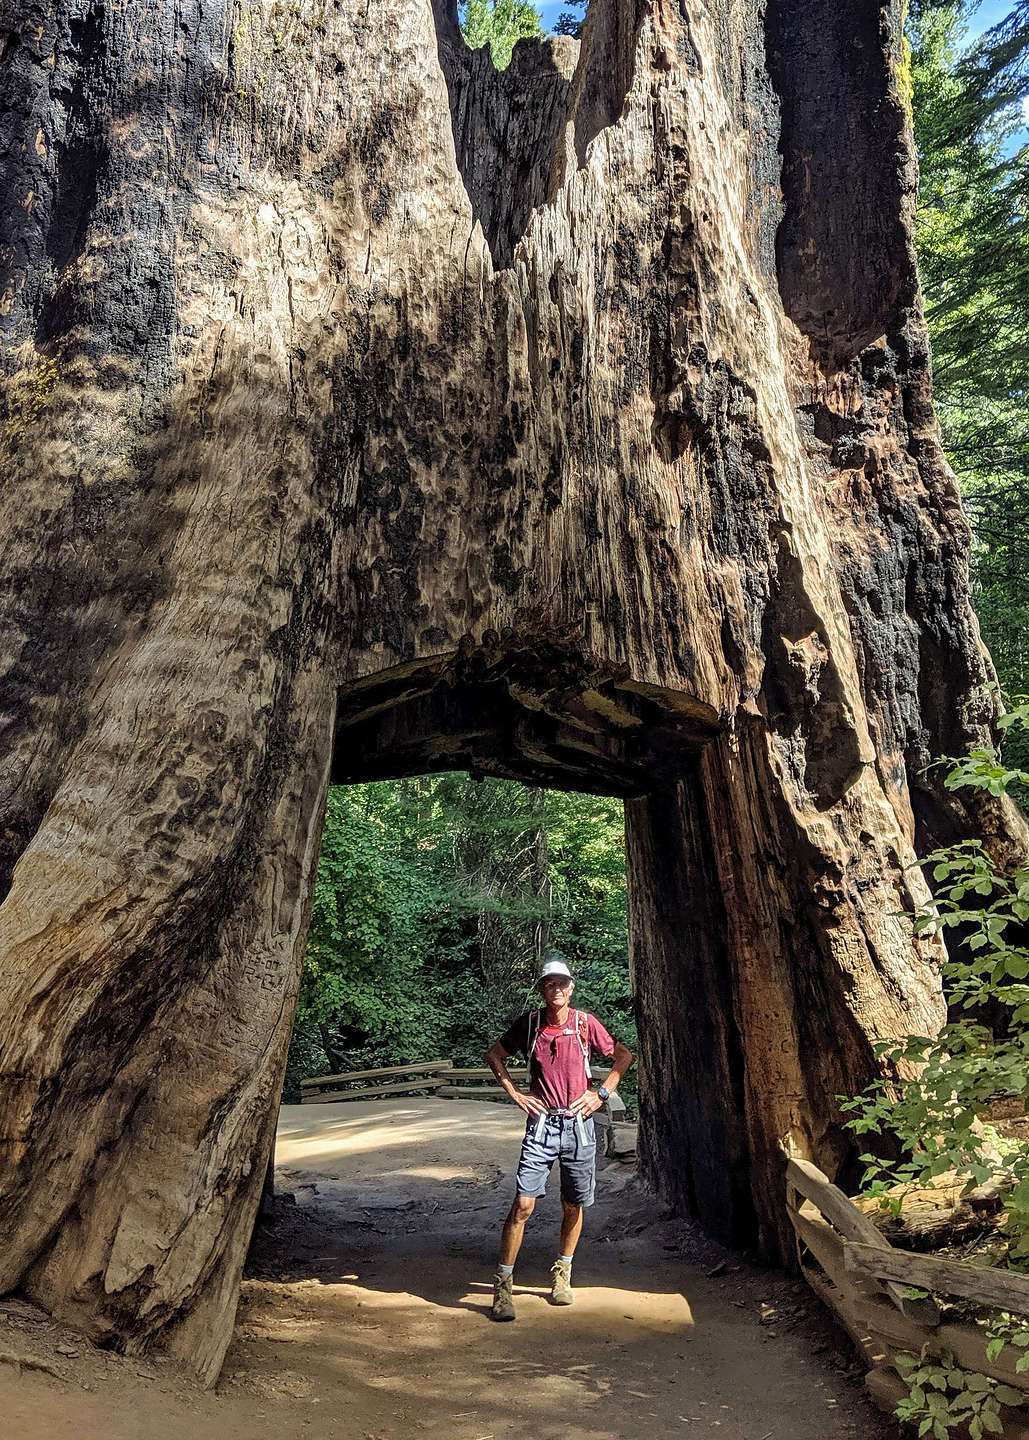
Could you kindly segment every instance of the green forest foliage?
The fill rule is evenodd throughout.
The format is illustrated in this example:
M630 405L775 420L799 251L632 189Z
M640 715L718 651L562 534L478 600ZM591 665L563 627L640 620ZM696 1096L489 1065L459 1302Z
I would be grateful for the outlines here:
M528 0L461 0L459 7L460 28L466 42L472 50L489 45L494 65L499 70L505 69L510 63L514 46L519 39L539 37L545 34L540 13Z
M916 241L933 353L934 385L946 452L956 472L974 530L973 565L974 598L984 637L997 666L1002 692L1015 698L1029 691L1029 223L1029 151L1025 146L1023 102L1029 90L1029 0L1021 0L1004 20L972 46L965 45L966 24L977 7L959 0L913 0L909 15L914 122L921 172ZM1029 761L1029 742L1022 731L1010 733L1006 754L1023 766Z
M567 957L577 978L576 1001L596 1012L631 1047L635 1041L629 985L625 909L624 834L621 803L607 798L546 791L497 780L474 781L461 773L333 789L330 796L285 1092L287 1101L299 1098L298 1081L305 1076L443 1057L478 1067L486 1049L519 1011L536 1002L533 986L541 952L555 947Z
M585 16L586 0L569 0L574 9L567 11L561 11L554 27L554 34L570 36L577 39L581 38Z

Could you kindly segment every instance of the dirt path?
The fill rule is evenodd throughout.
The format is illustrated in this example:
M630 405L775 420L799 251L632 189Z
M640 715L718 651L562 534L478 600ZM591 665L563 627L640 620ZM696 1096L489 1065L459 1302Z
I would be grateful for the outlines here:
M0 1330L0 1433L8 1440L247 1440L317 1436L329 1440L522 1440L528 1435L594 1440L675 1435L727 1440L875 1440L893 1433L865 1400L859 1371L804 1288L743 1264L678 1221L661 1219L627 1167L614 1161L604 1167L575 1268L576 1304L561 1310L547 1304L545 1283L555 1250L559 1204L552 1194L537 1208L516 1272L517 1323L498 1327L487 1319L498 1226L506 1210L522 1124L514 1109L488 1103L404 1100L283 1109L278 1153L280 1186L293 1200L258 1238L222 1380L215 1394L200 1394L165 1362L135 1362L103 1353L15 1303ZM19 1354L53 1370L17 1369L9 1362Z

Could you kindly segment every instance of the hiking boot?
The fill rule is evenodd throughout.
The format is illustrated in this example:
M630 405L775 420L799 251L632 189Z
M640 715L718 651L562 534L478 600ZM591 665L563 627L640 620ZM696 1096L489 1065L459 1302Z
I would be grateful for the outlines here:
M496 1321L513 1321L517 1318L513 1300L513 1279L512 1275L499 1272L494 1276L494 1297L491 1312L491 1318Z
M558 1260L551 1266L552 1287L550 1297L550 1303L557 1305L571 1305L573 1301L573 1293L571 1285L571 1265Z

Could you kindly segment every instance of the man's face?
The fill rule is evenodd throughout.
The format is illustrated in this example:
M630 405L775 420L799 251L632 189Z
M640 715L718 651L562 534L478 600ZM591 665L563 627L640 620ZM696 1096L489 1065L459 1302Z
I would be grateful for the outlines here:
M574 983L568 976L548 976L540 982L540 992L547 1003L559 1007L569 1000L574 989Z

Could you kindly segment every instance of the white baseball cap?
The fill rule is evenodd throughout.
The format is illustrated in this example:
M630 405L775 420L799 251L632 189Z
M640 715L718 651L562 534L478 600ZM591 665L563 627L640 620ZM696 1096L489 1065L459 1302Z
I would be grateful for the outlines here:
M570 979L572 978L571 973L566 963L562 958L554 956L546 960L543 965L540 974L540 981L552 976L559 976Z

